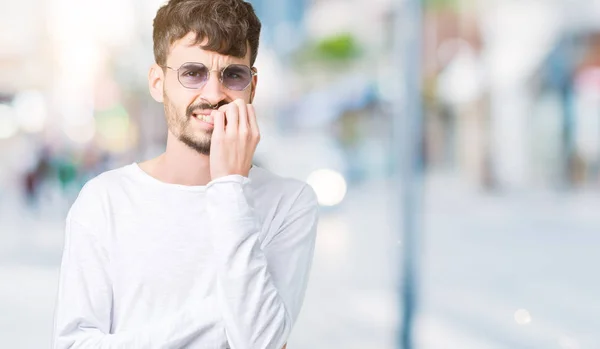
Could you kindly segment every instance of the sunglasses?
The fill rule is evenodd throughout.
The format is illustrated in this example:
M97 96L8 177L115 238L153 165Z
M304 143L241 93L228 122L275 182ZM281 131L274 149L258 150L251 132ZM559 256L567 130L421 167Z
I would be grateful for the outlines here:
M177 69L167 66L165 67L177 72L179 81L183 87L190 89L198 89L202 87L207 83L211 71L203 63L188 62L183 64ZM258 75L249 67L242 64L232 64L220 70L220 75L219 80L228 89L236 91L243 91L251 84L253 76Z

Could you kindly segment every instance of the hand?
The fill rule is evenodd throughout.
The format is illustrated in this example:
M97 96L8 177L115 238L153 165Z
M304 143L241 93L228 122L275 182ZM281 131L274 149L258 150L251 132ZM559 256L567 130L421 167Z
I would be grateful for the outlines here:
M236 174L248 177L255 151L260 139L260 134L253 105L247 104L241 99L236 100L212 112L214 127L211 140L210 157L210 166L211 180L230 175Z

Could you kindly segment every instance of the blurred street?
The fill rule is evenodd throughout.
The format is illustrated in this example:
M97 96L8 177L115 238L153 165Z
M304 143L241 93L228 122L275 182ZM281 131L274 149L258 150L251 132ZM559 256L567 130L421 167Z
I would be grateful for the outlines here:
M600 195L585 193L564 194L543 192L527 192L484 195L447 176L431 176L427 180L425 222L420 259L422 282L419 288L420 315L417 322L417 341L420 349L450 348L507 349L525 348L568 349L600 348L600 300L597 296L600 280L592 272L600 260L596 247L599 243L600 216L596 212L600 204ZM303 310L287 348L395 349L399 304L396 294L400 241L393 228L389 183L381 181L364 184L348 192L346 205L322 213L313 272ZM2 199L2 236L0 271L0 315L0 334L3 348L44 348L49 346L54 299L62 241L62 225L59 204L42 209L43 223L25 215L15 202Z
M600 349L600 279L594 273L600 254L600 1L576 0L424 0L420 1L364 0L250 0L262 25L257 59L253 64L259 74L254 104L262 136L254 157L256 164L282 176L306 181L316 192L321 210L317 247L306 299L287 349ZM49 348L66 213L85 182L103 171L155 157L164 151L167 132L164 106L148 94L148 71L155 62L152 22L163 0L107 0L88 4L75 0L0 1L0 349ZM416 197L401 196L391 182L401 174L412 174ZM173 90L202 97L204 87L189 89L173 79ZM419 176L424 176L423 208L419 202ZM414 341L399 339L414 329ZM400 216L413 209L412 221ZM414 313L410 295L414 285ZM415 283L401 283L414 277Z
M420 299L423 303L420 336L425 348L600 348L600 300L597 296L600 285L600 279L594 276L594 265L600 261L597 249L600 239L597 232L600 227L600 217L597 213L600 195L587 192L575 193L521 192L482 196L474 192L458 191L449 183L442 181L430 184L427 206L422 267L423 284ZM435 331L441 325L442 332ZM460 339L469 339L465 344Z

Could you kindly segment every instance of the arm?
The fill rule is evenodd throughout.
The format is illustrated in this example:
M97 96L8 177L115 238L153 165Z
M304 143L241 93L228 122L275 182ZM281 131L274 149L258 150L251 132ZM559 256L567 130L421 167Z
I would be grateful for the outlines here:
M237 174L217 179L209 184L207 190L207 207L212 226L217 270L217 297L223 317L227 338L232 349L278 349L284 347L301 307L308 279L315 243L318 206L314 192L307 184L297 193L295 199L275 236L262 247L258 238L259 229L251 207L244 196L242 186L250 180Z
M214 300L208 299L194 303L175 316L163 319L162 323L150 325L135 331L127 331L111 334L111 316L113 304L111 283L109 271L109 255L92 228L74 219L71 213L67 219L64 250L61 267L53 337L53 349L78 348L125 348L129 349L146 348L182 348L186 343L211 331L222 331L222 327L218 327L218 310Z

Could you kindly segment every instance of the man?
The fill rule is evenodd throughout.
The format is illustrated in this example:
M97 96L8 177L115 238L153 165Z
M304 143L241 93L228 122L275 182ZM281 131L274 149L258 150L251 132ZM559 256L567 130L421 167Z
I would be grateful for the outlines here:
M156 158L103 173L86 184L68 213L53 338L54 348L224 348L279 349L284 347L302 304L314 249L318 208L315 193L301 181L281 178L250 164L260 136L255 111L252 104L257 83L257 71L253 66L257 54L260 24L250 4L239 0L172 0L158 10L154 23L154 52L156 62L149 71L149 88L154 99L163 103L168 126L166 151Z

